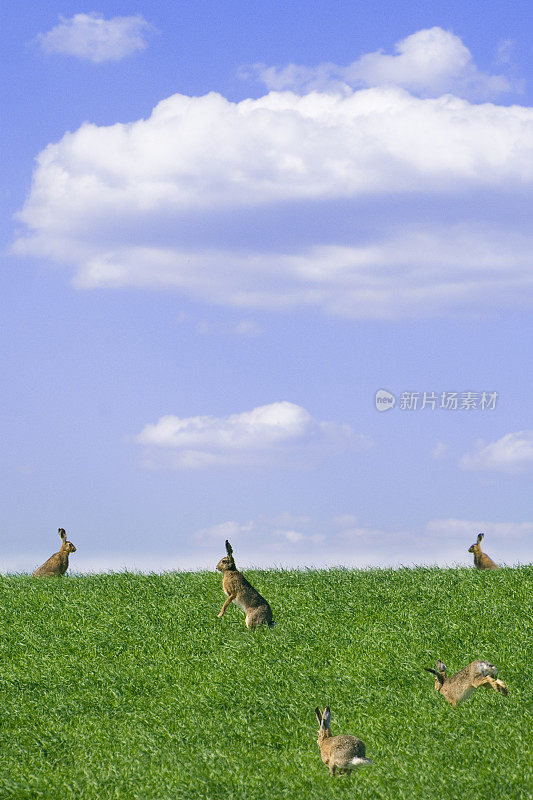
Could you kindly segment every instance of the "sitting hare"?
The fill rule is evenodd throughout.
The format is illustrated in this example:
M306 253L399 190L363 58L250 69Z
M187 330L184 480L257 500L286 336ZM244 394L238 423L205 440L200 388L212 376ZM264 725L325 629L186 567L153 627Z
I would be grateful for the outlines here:
M222 618L231 602L240 606L246 613L245 623L248 628L254 627L266 623L271 627L274 625L272 611L269 604L248 581L241 572L237 570L233 556L233 551L227 539L225 543L227 555L219 561L216 568L223 573L223 589L227 597L217 617Z
M355 736L349 735L340 735L332 736L330 730L330 722L331 716L329 706L321 713L318 707L314 710L320 725L317 740L323 763L329 767L330 775L335 775L337 768L340 774L350 774L352 770L358 766L372 763L371 759L365 758L365 744Z
M468 698L479 687L484 685L489 686L506 696L509 690L502 680L496 679L497 668L486 661L478 660L471 663L451 677L447 677L445 664L437 660L437 669L423 668L436 675L435 689L443 695L448 702L455 706Z
M484 536L484 533L479 533L477 537L477 542L471 545L468 552L474 554L474 564L476 568L484 570L491 569L499 569L498 565L486 554L481 551L481 542Z
M62 544L60 550L53 555L33 572L33 576L63 576L68 568L69 553L76 553L76 548L71 542L66 539L66 531L59 527L58 532L62 540Z

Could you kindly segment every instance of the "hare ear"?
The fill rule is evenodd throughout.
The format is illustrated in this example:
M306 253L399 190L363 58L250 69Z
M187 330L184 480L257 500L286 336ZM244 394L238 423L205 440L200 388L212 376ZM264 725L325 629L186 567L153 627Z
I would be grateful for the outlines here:
M226 550L228 555L231 556L232 556L233 552L232 548L228 540L226 540L225 543Z
M484 536L484 533L479 533L477 537L477 543L479 544L482 540Z
M322 722L321 724L323 728L329 729L331 717L330 709L329 706L326 706L322 718Z
M64 529L60 528L58 530L58 534L59 534L62 540L66 540L66 533Z
M322 714L319 707L315 707L315 712L319 725L321 725L322 721Z
M442 673L446 674L446 665L442 662L439 659L437 662L437 669Z
M442 674L435 669L431 668L423 668L427 671L433 674L434 674L441 684L441 686L444 681L444 678Z

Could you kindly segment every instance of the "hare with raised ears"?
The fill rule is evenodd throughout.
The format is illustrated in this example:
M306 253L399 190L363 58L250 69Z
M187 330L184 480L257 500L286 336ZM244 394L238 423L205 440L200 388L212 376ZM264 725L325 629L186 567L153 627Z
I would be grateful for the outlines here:
M353 735L331 735L330 726L331 713L329 707L325 707L323 715L318 707L314 710L319 723L317 743L319 747L322 761L329 769L330 775L334 776L337 770L342 774L350 774L353 769L359 766L371 764L371 760L365 757L365 744Z
M482 552L481 547L481 542L484 536L484 534L479 532L476 543L472 544L467 552L474 554L474 564L476 568L484 570L491 569L499 569L498 565L485 553Z
M472 695L479 686L488 686L505 695L508 695L508 688L501 680L497 679L497 668L486 661L478 660L471 663L451 677L447 677L446 666L443 662L437 660L437 669L423 668L427 671L432 673L436 676L435 689L443 695L448 702L455 706L462 702Z
M61 547L59 551L55 553L33 572L33 576L63 576L68 568L69 554L76 552L76 548L66 537L65 529L59 528L58 531L62 541Z
M231 602L233 602L242 608L246 612L245 624L249 628L265 624L271 627L274 625L272 611L270 605L248 581L241 572L237 570L233 556L233 551L227 539L225 543L227 556L221 559L217 565L217 570L223 572L223 589L227 597L217 617L222 618Z

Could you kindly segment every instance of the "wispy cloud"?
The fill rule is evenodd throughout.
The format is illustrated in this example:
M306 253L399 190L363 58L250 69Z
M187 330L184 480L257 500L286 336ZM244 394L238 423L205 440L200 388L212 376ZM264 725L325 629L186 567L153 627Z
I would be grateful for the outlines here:
M135 52L146 48L146 36L153 28L140 14L106 19L94 13L87 14L79 13L67 19L60 16L60 23L48 32L39 34L37 40L45 53L68 55L98 63L106 61L117 61Z
M429 535L440 537L450 540L460 539L466 542L469 537L475 537L481 531L501 541L518 539L533 536L533 522L496 522L488 520L468 520L457 518L449 518L429 521L424 528Z
M192 328L196 333L201 335L224 336L232 335L244 338L253 338L263 334L263 329L258 323L251 319L243 319L233 322L227 319L223 320L210 320L203 318L196 318L182 311L177 317L176 321L181 325L186 325Z
M464 470L491 471L518 473L533 468L533 430L525 430L506 434L499 439L489 443L479 440L472 451L464 455L459 463Z
M226 521L226 522L215 524L199 530L194 533L193 538L202 542L215 542L219 543L227 539L235 539L254 530L254 522L244 523L244 524L233 521Z
M318 520L307 516L298 518L286 514L285 524L280 525L280 519L264 517L242 523L229 521L196 532L193 538L211 558L213 562L224 554L224 539L229 538L234 548L236 560L241 564L270 564L330 566L336 564L351 566L393 566L417 564L436 564L443 566L457 563L472 566L472 557L467 552L479 531L485 532L487 548L500 563L514 564L520 561L527 562L531 555L531 543L533 532L533 522L496 522L489 520L473 520L457 518L435 519L410 530L402 527L379 527L354 523L355 515L343 515L346 525L339 524L343 518L335 517Z
M430 451L430 456L432 459L439 460L445 458L449 451L449 445L442 442L438 442Z
M251 465L258 466L306 466L320 460L329 452L352 447L366 448L372 443L368 437L357 436L349 425L316 421L305 408L286 401L281 401L225 417L203 416L182 418L172 415L161 417L157 423L147 425L136 438L137 443L147 447L143 462L147 466L163 466L186 469Z
M424 97L441 95L448 92L471 99L486 99L521 89L520 84L503 75L494 75L481 71L475 64L471 53L458 36L437 26L416 32L398 42L392 55L381 50L363 55L345 67L327 62L314 67L292 64L282 67L255 65L251 70L241 69L241 75L254 74L271 90L277 91L290 90L306 93L312 91L345 91L355 88L388 85L398 86ZM502 42L499 51L500 64L506 63L504 56L509 53L509 44Z

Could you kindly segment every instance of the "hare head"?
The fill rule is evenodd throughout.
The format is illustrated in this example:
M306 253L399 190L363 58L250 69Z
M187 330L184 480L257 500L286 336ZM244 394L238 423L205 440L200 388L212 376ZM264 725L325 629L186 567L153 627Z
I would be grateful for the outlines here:
M436 691L440 691L446 679L446 665L438 659L437 664L437 669L429 668L423 668L427 671L430 672L436 676L435 685Z
M236 568L233 556L233 551L231 546L228 540L226 540L225 543L227 555L218 562L216 569L222 572L232 570L236 570Z
M472 544L468 550L469 553L474 553L474 554L482 552L481 551L481 542L484 536L484 534L483 533L479 533L477 537L477 539L476 543Z
M319 724L319 728L317 740L317 744L320 746L325 739L331 738L330 724L331 718L330 707L325 707L323 714L321 712L319 706L314 710Z
M59 527L58 532L62 541L61 549L63 552L72 553L76 552L76 548L73 543L67 540L65 530Z

